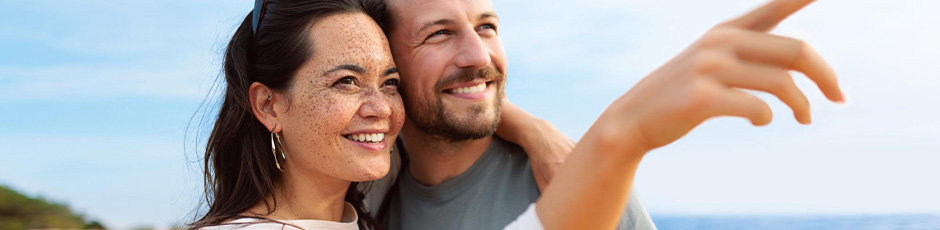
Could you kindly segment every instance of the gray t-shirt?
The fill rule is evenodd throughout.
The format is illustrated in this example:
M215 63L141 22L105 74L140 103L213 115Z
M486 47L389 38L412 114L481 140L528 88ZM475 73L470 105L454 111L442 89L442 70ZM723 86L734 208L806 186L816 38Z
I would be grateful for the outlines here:
M531 203L535 202L540 195L527 155L521 147L496 137L493 142L477 161L467 170L455 178L434 186L426 186L418 183L406 167L399 179L399 192L390 198L387 226L391 230L453 229L501 229L517 218ZM619 229L656 229L648 214L639 201L631 194L628 203L628 207L621 220Z

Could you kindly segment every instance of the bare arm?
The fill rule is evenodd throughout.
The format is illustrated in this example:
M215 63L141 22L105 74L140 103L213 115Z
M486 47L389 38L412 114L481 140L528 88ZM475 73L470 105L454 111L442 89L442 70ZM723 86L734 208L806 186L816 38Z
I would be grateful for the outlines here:
M503 99L502 106L501 120L497 131L497 135L506 140L520 145L526 152L529 156L529 158L535 178L540 190L544 191L552 178L564 163L574 147L574 143L550 123L544 120L538 118L512 103L507 99Z
M791 108L797 121L804 124L810 123L809 105L804 95L795 85L787 71L792 70L801 72L816 83L821 91L832 101L841 102L844 98L834 72L813 49L801 41L766 33L788 16L812 2L812 0L773 0L768 3L738 18L718 25L680 54L647 76L629 91L611 104L587 132L536 204L537 215L546 229L610 229L615 228L626 205L637 167L647 152L675 141L709 118L724 116L735 116L749 119L755 125L765 125L771 121L771 112L767 103L739 89L757 90L773 94Z

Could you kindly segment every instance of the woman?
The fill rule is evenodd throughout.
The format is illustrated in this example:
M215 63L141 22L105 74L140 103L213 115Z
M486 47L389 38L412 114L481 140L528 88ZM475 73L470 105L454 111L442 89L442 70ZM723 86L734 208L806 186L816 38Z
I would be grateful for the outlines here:
M287 226L302 229L374 229L377 225L363 206L363 194L357 190L356 182L376 180L387 174L390 166L390 152L404 121L404 108L398 90L399 78L384 35L375 22L364 13L367 6L356 0L315 0L311 1L257 1L254 11L244 19L228 45L224 60L224 72L227 85L223 103L206 148L205 177L206 193L209 209L191 228L210 229L248 228L257 229L281 229ZM524 123L532 118L517 109L506 119Z
M366 227L371 223L358 201L353 182L378 179L388 172L391 146L404 121L402 100L397 91L399 78L385 41L374 22L362 13L362 6L355 1L295 1L282 3L273 2L247 16L236 31L225 52L224 69L227 86L222 106L208 143L206 154L206 180L209 211L191 227L205 229L240 227L280 229L285 224L304 229Z

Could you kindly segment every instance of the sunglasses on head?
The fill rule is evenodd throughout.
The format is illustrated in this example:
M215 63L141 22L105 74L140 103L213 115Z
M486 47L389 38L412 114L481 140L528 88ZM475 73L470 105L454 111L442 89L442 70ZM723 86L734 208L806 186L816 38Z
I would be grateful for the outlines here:
M252 14L252 34L256 34L264 15L266 5L268 1L269 0L255 0L254 8Z

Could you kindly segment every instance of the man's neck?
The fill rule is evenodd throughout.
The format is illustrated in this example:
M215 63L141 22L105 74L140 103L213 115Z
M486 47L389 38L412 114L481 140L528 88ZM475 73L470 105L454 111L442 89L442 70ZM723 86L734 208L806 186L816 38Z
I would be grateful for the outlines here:
M482 155L493 141L493 135L479 139L454 142L443 138L425 133L406 123L405 127L403 127L400 137L410 159L409 168L410 172L417 181L423 185L432 186L448 181L458 176L470 168Z

